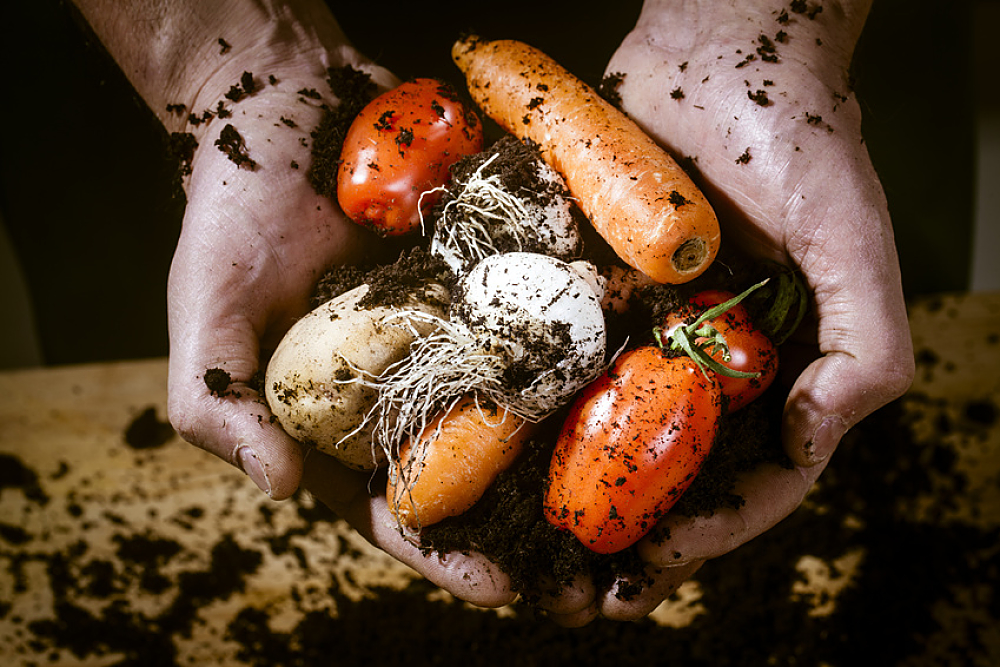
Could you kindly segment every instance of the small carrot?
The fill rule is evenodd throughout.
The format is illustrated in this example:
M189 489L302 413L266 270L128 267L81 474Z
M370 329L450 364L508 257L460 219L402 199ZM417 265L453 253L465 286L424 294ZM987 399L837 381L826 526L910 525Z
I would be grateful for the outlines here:
M426 427L416 448L409 439L400 448L398 464L388 483L387 496L391 499L390 508L402 528L416 533L420 528L463 513L478 501L500 473L511 465L534 430L533 424L497 406L487 399L468 394L462 397L449 409L437 415Z
M542 52L515 40L486 41L472 35L457 42L452 49L452 58L465 75L470 93L483 110L510 133L539 144L543 157L562 174L583 212L624 261L660 283L683 283L701 274L714 260L721 239L717 217L703 194L674 160L624 114Z

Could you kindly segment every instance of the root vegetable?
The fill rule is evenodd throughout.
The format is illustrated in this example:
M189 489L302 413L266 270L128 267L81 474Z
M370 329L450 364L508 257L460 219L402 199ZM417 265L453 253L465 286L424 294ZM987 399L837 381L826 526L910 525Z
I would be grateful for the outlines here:
M391 467L398 458L398 447L406 438L419 439L437 413L465 393L478 392L514 415L537 422L560 407L604 369L606 333L596 273L589 264L578 267L549 256L531 253L508 253L485 258L459 281L447 320L417 313L405 316L411 321L437 324L433 334L417 337L408 357L388 369L374 384L380 392L370 420L376 422L375 441L386 451Z
M420 312L442 317L450 297L442 286L433 284L415 292L407 311L383 306L368 308L361 305L370 288L364 284L318 307L297 322L283 338L268 364L265 379L265 393L270 409L286 432L294 438L336 457L344 464L357 469L373 469L384 459L381 450L372 446L371 429L363 423L378 394L364 380L378 375L392 364L405 357L415 336L429 331L430 326L417 324L416 328L403 326L393 318L403 312Z
M462 274L487 256L513 251L536 252L569 261L578 257L582 243L566 185L562 177L543 160L537 151L508 134L486 152L465 158L456 165L451 184L447 187L443 206L434 223L431 252L445 260L456 274Z
M488 401L471 394L462 397L449 409L441 413L430 422L419 440L409 440L401 447L399 465L388 484L387 496L390 500L390 508L402 527L411 533L449 517L462 514L478 501L500 473L512 464L533 432L534 425Z
M714 260L721 240L717 218L707 200L676 162L630 119L546 55L525 44L510 40L487 41L471 36L457 42L452 49L453 59L465 75L471 95L484 111L509 132L538 143L544 158L563 175L571 192L585 215L625 262L661 283L682 283L699 276Z
M606 312L620 315L626 313L630 309L632 299L637 291L655 284L649 277L634 269L627 269L614 265L601 267L600 274L606 282L602 304Z

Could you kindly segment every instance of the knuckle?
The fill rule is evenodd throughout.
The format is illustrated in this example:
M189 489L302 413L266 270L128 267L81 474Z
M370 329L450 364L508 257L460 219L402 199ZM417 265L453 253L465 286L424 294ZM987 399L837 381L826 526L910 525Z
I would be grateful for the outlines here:
M231 451L218 439L218 429L213 426L214 421L211 417L210 411L198 401L176 396L172 396L168 399L167 412L168 419L179 436L189 443L213 454L230 463L234 463Z
M892 401L906 393L912 384L915 374L915 360L912 350L909 346L905 347L883 357L883 363L879 364L877 371L876 380L886 402Z

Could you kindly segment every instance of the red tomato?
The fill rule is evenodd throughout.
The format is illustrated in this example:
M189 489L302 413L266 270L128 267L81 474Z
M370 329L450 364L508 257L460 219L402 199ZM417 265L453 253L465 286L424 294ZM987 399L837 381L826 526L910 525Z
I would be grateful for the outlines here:
M435 79L415 79L383 94L368 104L354 120L345 138L338 175L338 201L348 217L384 236L397 236L414 230L420 223L419 210L426 214L440 197L440 192L420 198L422 193L443 185L449 180L449 167L463 156L481 151L483 144L482 125L475 113L464 106L450 87Z
M713 443L721 415L721 394L718 384L706 376L689 357L670 357L657 346L645 346L623 353L608 372L585 388L576 399L564 424L552 458L543 511L549 523L570 531L586 546L597 553L615 553L635 543L652 529L693 481Z
M758 377L733 377L720 374L716 375L728 400L728 411L732 412L746 406L762 394L771 385L777 374L778 358L776 347L770 339L754 326L745 307L737 303L724 313L708 321L725 342L725 347L718 346L706 348L712 358L731 370L747 373L759 373ZM662 326L665 336L673 332L677 327L689 322L709 308L734 298L734 294L718 290L709 290L698 293L690 301L693 307L681 309L667 316ZM697 338L696 343L705 343L708 338Z

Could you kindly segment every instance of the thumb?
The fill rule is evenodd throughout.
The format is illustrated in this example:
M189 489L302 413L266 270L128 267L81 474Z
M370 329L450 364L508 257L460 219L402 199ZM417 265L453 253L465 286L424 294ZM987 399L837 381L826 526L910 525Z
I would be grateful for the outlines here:
M273 499L285 499L295 492L301 480L303 454L301 446L284 432L276 422L254 380L260 370L260 341L262 326L253 323L266 320L267 286L260 284L247 284L247 276L238 266L212 260L213 244L189 242L179 243L168 286L170 343L168 375L168 411L172 425L184 439L241 469Z
M857 265L840 275L832 286L821 286L816 289L819 330L820 357L807 366L794 383L785 406L783 424L783 444L794 464L808 467L823 462L831 455L846 432L871 413L903 394L912 382L915 365L906 311L896 262L881 258L859 269Z
M183 342L170 354L168 392L169 397L168 410L172 424L184 439L230 463L245 472L260 489L276 500L288 498L297 490L301 479L303 454L301 446L276 425L267 404L251 380L258 372L255 340L220 342L219 331L214 331L208 346L201 346L191 339Z

